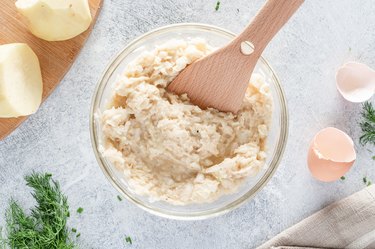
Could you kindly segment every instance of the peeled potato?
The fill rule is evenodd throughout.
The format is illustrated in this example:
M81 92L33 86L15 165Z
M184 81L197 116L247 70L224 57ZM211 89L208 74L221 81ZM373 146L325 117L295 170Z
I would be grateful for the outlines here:
M43 87L42 78L39 61L36 55L27 44L19 43L0 45L0 117L3 118L15 117L29 115L36 112L42 100L42 91Z
M18 10L29 22L28 26L31 33L40 38L49 41L60 41L70 39L82 33L88 29L92 20L88 0L19 0L15 3Z

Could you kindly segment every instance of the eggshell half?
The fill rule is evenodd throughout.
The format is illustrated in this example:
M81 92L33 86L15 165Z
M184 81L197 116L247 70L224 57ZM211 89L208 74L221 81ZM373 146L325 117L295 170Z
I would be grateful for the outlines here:
M375 71L366 65L361 63L355 62L348 62L338 69L336 76L336 85L338 90L345 99L351 102L363 102L371 98L375 91Z
M315 178L321 181L328 182L337 180L347 172L351 167L353 165L356 158L356 153L354 149L354 145L352 139L344 132L338 129L332 127L328 127L318 132L311 143L309 148L307 162L310 171Z

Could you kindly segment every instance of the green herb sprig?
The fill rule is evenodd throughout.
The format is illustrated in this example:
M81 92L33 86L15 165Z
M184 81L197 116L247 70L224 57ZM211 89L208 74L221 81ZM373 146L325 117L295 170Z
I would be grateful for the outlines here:
M363 109L361 113L362 119L360 123L361 131L362 129L362 134L360 138L360 143L363 145L370 144L375 145L375 110L370 102L365 102L362 107Z
M35 207L31 209L31 214L27 215L16 200L11 200L8 208L6 212L6 232L7 238L3 240L10 248L67 249L72 249L77 247L69 236L67 225L67 219L69 215L69 208L67 198L61 191L58 182L54 181L51 174L45 174L33 173L25 178L27 183L33 190L32 195L35 199L37 203Z
M0 227L0 248L2 249L6 249L7 243L6 245L6 241L3 237L3 229L4 228Z

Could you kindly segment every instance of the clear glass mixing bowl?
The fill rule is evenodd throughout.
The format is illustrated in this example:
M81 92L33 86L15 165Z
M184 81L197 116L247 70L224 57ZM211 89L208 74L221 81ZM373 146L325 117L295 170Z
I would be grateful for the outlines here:
M279 81L276 75L268 63L264 58L260 58L254 72L261 74L269 85L272 93L274 104L272 123L268 140L268 155L266 164L256 177L249 177L239 189L236 193L224 196L217 200L211 203L197 204L182 206L177 206L164 202L150 202L147 197L136 195L129 186L121 173L106 159L102 157L98 150L98 146L102 138L101 129L99 123L95 121L94 114L99 110L105 110L108 103L113 93L111 87L116 82L117 76L123 72L127 64L133 60L145 50L151 50L157 45L174 38L188 39L198 37L206 39L211 46L216 47L220 47L226 44L235 37L235 34L220 28L204 24L188 24L178 24L166 26L149 32L129 43L114 59L108 66L96 88L91 106L90 123L91 139L93 148L98 162L105 175L115 188L127 199L136 204L140 207L154 214L165 217L177 219L201 219L219 215L227 212L237 207L253 197L270 179L276 170L281 158L286 144L288 129L288 115L286 103L283 91Z

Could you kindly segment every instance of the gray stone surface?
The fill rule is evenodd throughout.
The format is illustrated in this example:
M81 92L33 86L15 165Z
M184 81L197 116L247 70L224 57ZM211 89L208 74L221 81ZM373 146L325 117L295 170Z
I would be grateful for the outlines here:
M364 148L357 143L360 131L357 123L360 119L360 105L346 102L336 91L334 78L336 69L344 62L350 60L361 61L375 68L375 6L373 0L307 0L300 10L271 43L264 53L278 74L285 90L290 113L290 134L284 157L277 172L270 182L255 198L239 208L223 216L207 220L186 222L164 219L149 214L126 201L118 202L117 193L103 175L95 160L90 144L88 123L89 107L94 88L106 66L117 52L129 41L149 30L168 24L183 22L199 22L217 25L235 32L240 32L264 1L258 0L221 0L220 11L214 12L216 1L183 0L179 1L166 0L162 1L105 0L102 12L87 44L70 71L53 94L47 100L36 114L32 116L5 140L0 142L0 224L4 224L4 210L10 197L14 197L27 207L34 205L22 177L33 170L51 172L61 183L73 210L70 225L76 227L82 234L78 241L84 248L252 248L325 206L363 188L362 176L366 176L375 181L374 161L371 159L373 148ZM306 166L306 153L310 139L318 130L328 126L335 126L347 132L354 139L358 155L357 161L345 180L332 183L321 183L312 178ZM133 245L125 244L124 235L130 235L133 239ZM81 206L85 211L79 216L74 210Z

